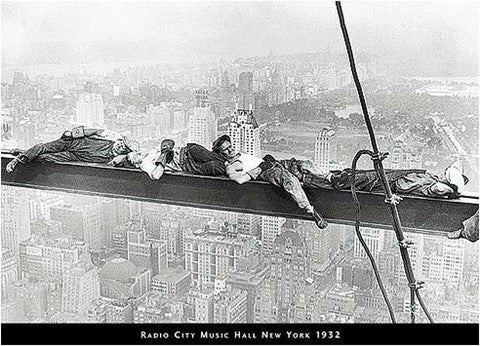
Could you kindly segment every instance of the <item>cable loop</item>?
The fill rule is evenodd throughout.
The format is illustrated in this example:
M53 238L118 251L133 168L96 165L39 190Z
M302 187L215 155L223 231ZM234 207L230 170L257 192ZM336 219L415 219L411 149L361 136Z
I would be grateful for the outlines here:
M385 203L393 205L398 205L403 199L403 198L395 194L392 194L391 198L386 197L384 201Z
M375 161L380 162L387 158L389 154L388 152L378 152L371 155L371 159L375 162Z
M406 239L401 240L398 244L401 248L406 248L407 250L410 246L414 244L414 242Z
M418 290L424 287L425 283L424 281L414 281L416 282L409 283L408 286L410 288L414 288L412 289Z

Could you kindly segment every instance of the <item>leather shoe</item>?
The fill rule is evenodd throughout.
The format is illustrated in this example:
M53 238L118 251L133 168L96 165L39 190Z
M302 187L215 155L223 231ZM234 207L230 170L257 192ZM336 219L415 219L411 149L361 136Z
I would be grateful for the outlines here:
M447 238L450 239L458 239L462 238L462 229L463 231L462 227L461 229L454 231L451 232L447 234Z
M328 225L328 222L316 211L314 209L312 214L311 214L317 226L321 229L325 229Z
M14 172L16 168L17 164L21 161L17 158L13 158L6 166L6 172L10 174Z

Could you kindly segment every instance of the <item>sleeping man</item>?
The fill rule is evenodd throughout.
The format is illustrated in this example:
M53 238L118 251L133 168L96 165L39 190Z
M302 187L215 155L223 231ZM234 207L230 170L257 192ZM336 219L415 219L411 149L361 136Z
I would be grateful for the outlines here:
M318 227L322 229L326 227L327 223L319 213L313 208L302 188L325 188L342 190L350 189L353 176L351 169L324 172L310 160L298 160L294 158L287 160L277 160L270 155L266 155L263 159L242 153L234 153L229 136L221 136L213 145L213 151L223 155L226 159L225 163L227 176L232 180L240 184L253 180L264 180L282 188L289 194L299 207L312 216ZM446 169L443 174L439 176L423 170L386 170L387 179L393 193L414 195L438 198L459 198L469 180L464 174L461 163L457 161ZM358 170L355 175L354 185L358 191L378 192L383 191L382 184L375 170Z

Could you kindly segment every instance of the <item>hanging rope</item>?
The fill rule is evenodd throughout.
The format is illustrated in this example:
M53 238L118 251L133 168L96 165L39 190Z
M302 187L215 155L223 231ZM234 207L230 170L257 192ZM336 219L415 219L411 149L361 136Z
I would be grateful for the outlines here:
M353 52L350 42L341 4L340 1L336 1L336 6L341 28L345 43L351 70L361 105L373 150L371 157L373 161L374 167L381 182L386 198L385 200L388 204L392 215L393 227L400 247L400 251L410 291L410 310L411 322L415 323L417 313L416 308L415 297L419 298L420 305L431 323L434 322L427 310L425 305L420 297L418 290L421 286L415 279L413 270L408 252L409 243L405 240L397 207L399 201L398 197L392 194L383 166L382 161L387 155L379 152L374 131L372 126L360 81L356 70ZM354 181L352 187L352 194L355 194ZM357 212L357 221L359 226L358 214Z
M392 323L396 323L394 312L386 291L383 284L379 271L374 258L369 249L360 231L360 220L361 207L360 203L356 194L355 185L356 166L358 160L363 154L367 154L371 156L375 153L369 150L359 150L355 156L352 162L352 174L350 178L352 197L355 203L356 207L356 213L355 228L356 234L370 261L374 271L376 279L389 312Z

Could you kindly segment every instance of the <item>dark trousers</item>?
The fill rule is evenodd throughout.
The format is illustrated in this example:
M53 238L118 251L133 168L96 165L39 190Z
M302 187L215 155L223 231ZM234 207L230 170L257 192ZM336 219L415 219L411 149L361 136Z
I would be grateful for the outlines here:
M20 155L20 158L24 163L28 163L34 160L41 161L59 162L63 162L76 161L77 159L73 153L69 151L72 145L72 140L68 141L64 139L58 139L53 141L44 143L40 143L35 145Z
M184 171L188 173L209 176L226 176L225 163L224 165L225 159L222 155L209 150L202 146L194 143L190 143L185 147L181 149L181 161L180 163Z
M446 182L439 177L423 170L417 169L394 170L388 169L385 172L388 182L393 193L397 193L431 197L448 197L447 195L443 196L431 188L437 182ZM312 174L305 174L303 182L305 187L316 188L334 188L340 190L350 189L352 184L350 180L352 176L352 170L347 168L341 171L332 171L333 175L330 182L325 177ZM378 192L383 191L381 181L375 170L358 170L355 175L354 187L359 191Z
M312 207L304 191L298 178L284 167L281 163L275 162L271 168L262 172L259 177L260 180L266 181L276 186L283 188L297 204L301 209Z
M48 142L35 145L19 155L20 160L24 163L28 163L34 160L42 162L65 162L78 161L96 163L108 163L114 156L111 149L113 145L113 141L100 139L84 137L85 138L69 139L62 138Z

